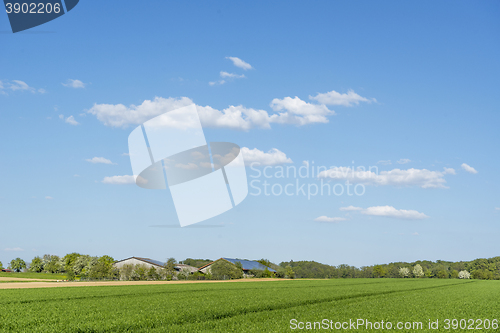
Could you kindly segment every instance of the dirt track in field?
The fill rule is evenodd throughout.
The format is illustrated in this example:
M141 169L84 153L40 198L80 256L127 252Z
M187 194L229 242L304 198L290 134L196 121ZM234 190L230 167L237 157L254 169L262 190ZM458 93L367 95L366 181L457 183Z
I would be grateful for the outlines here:
M34 279L24 279L6 278L10 281L37 281L35 282L18 282L8 283L10 282L0 283L0 289L16 289L39 288L68 287L112 286L146 285L176 284L205 283L233 283L252 282L275 281L285 281L282 279L274 279L270 278L256 279L250 279L228 280L223 281L217 280L182 281L107 281L85 282L55 282L55 280L46 280L42 281ZM45 282L47 281L54 281L52 282ZM1 282L6 280L0 280Z

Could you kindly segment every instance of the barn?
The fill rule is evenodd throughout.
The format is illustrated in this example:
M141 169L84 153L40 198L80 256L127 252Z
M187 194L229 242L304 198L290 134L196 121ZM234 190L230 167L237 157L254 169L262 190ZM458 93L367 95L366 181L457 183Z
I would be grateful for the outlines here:
M134 265L132 266L141 265L147 267L148 269L152 267L157 268L164 268L166 263L148 258L136 257L132 257L118 261L113 264L116 268L120 269L126 265ZM183 264L175 264L175 270L179 272L183 270L187 270L191 273L196 272L198 268Z
M220 260L225 260L231 263L236 265L237 262L241 263L242 269L245 275L250 275L250 271L253 270L265 270L266 268L271 272L275 273L276 271L275 270L264 265L256 261L249 260L243 259L225 258L221 258L219 259L214 261L200 268L199 271L205 274L210 272L210 266L214 263Z

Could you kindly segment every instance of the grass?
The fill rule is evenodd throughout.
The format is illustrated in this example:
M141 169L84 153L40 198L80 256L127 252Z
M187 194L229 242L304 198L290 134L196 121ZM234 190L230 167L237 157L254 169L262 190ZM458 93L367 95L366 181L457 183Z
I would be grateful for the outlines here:
M294 318L302 322L312 322L326 319L343 322L360 318L374 322L422 322L425 329L429 320L439 320L440 329L433 332L447 332L443 327L445 319L500 319L500 281L417 279L347 279L343 280L302 280L240 283L212 283L133 286L52 288L42 289L0 290L0 332L198 332L202 331L225 332L291 332L290 320ZM381 331L361 329L356 331ZM413 330L399 330L404 333Z
M59 280L63 280L67 277L63 274L41 273L19 272L0 272L0 277L17 278L41 279L50 279Z

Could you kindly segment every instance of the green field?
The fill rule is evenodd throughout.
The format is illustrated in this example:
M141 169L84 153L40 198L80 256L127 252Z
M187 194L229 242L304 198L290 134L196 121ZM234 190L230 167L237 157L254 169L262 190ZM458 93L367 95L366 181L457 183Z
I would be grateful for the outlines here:
M66 278L65 274L40 273L27 273L21 272L17 273L13 272L8 273L6 272L0 272L0 277L16 278L20 278L41 279L45 279L62 280L66 279Z
M423 332L427 331L428 320L439 320L440 332L450 331L443 328L445 319L500 319L500 281L420 279L344 279L340 280L297 280L257 282L175 284L138 286L82 287L0 290L0 331L5 332L196 332L205 331L228 332L283 332L300 331L290 329L290 319L296 319L302 322L312 322L327 319L338 322L360 319L376 322L423 322ZM362 328L353 331L382 331ZM418 331L402 329L397 331L406 332ZM456 332L466 331L457 328Z

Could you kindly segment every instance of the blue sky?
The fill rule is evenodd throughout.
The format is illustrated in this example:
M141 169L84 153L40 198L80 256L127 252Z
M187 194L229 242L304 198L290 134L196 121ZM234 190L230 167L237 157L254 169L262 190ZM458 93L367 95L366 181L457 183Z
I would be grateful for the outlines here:
M335 265L345 263L357 266L424 259L465 260L499 255L500 203L498 170L500 60L500 5L495 2L450 1L440 2L284 2L264 3L205 2L191 3L152 1L138 3L81 1L69 14L25 32L11 34L6 13L0 15L1 61L0 81L1 151L0 171L4 176L0 192L0 260L5 265L18 255L26 260L46 253L62 255L73 251L95 255L109 254L117 259L133 256L167 259L236 257L254 259L267 258L273 261L312 260ZM269 164L301 167L304 161L329 167L378 166L379 173L368 181L342 176L326 180L330 184L344 184L346 179L365 186L364 196L313 196L249 196L238 207L191 228L153 227L179 224L169 191L145 190L133 184L114 184L105 177L132 175L126 138L138 124L185 97L198 106L207 141L229 141L246 148L247 158ZM269 183L285 185L294 179L269 179ZM256 110L267 117L255 122L250 115ZM319 184L319 178L309 178L307 184ZM257 173L248 167L249 182Z

